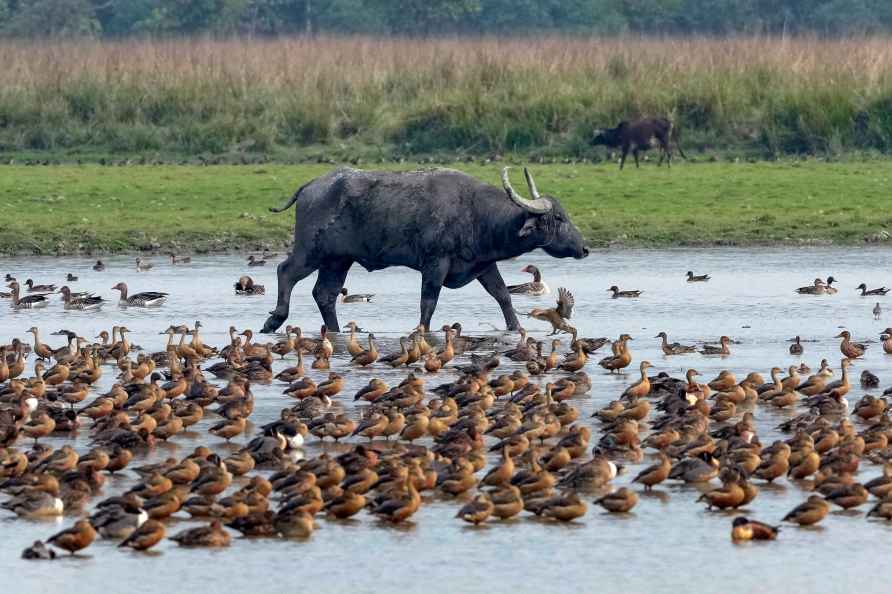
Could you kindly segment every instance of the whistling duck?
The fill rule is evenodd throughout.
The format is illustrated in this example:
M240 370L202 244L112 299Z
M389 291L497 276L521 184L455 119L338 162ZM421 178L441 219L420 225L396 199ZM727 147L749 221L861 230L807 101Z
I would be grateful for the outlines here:
M140 551L144 551L154 546L164 538L166 534L165 526L160 521L153 519L149 519L143 523L118 545L118 547L128 547Z
M182 531L169 538L181 546L194 547L224 547L229 546L231 539L230 534L223 528L222 523L218 520L213 520L209 525L194 528Z
M265 266L267 263L265 259L258 259L253 255L249 255L248 260L248 267L254 267Z
M636 298L640 296L643 291L637 290L621 290L615 285L614 285L607 289L607 291L612 293L612 298Z
M844 509L849 509L860 506L868 500L869 492L864 486L859 483L854 483L834 490L825 497L826 500Z
M349 321L346 326L350 331L346 344L346 348L351 357L363 352L364 350L357 340L356 333L360 330L355 321Z
M372 514L389 521L393 523L399 523L405 521L415 513L419 507L421 502L420 496L415 486L414 481L406 480L403 487L404 491L400 492L400 490L389 492L380 503L376 503L371 510Z
M711 277L707 274L701 275L696 275L691 271L687 271L686 275L686 279L688 283L699 282L704 282L709 281Z
M47 543L67 551L72 555L76 552L89 546L95 540L97 533L88 519L80 519L72 527L61 531L47 539Z
M311 535L315 527L313 517L313 515L305 511L297 510L280 510L276 515L274 519L274 526L277 532L286 538L298 538L302 539L307 538Z
M624 391L622 397L633 399L643 398L649 394L651 389L651 384L647 374L647 369L651 367L651 363L645 360L640 363L639 368L641 375L640 379Z
M523 497L518 488L509 484L505 484L489 492L488 494L494 506L492 514L501 520L509 519L517 515L523 510L524 504Z
M622 334L617 341L613 342L613 355L605 357L598 363L601 367L608 370L612 373L625 368L631 363L632 355L627 343L633 339L627 334Z
M732 523L732 534L731 536L733 541L768 540L775 540L779 531L779 527L770 525L743 517L736 517Z
M697 350L695 346L684 345L678 342L670 343L668 342L668 338L666 332L662 331L654 338L662 338L661 348L664 354L668 356L695 352Z
M380 361L389 365L394 369L406 364L409 358L409 355L407 347L407 337L399 337L400 351L386 355L386 356L379 358Z
M331 397L337 395L343 388L344 382L344 378L340 375L334 372L330 372L327 380L319 383L317 388L316 395L321 397L324 396Z
M342 303L359 303L370 302L374 296L374 294L348 294L348 289L345 287L339 291L340 297L339 301Z
M280 355L283 360L285 355L295 349L295 340L293 334L293 326L287 325L285 329L285 339L278 342L269 349L274 353Z
M453 359L455 354L453 340L454 332L450 326L444 325L442 329L445 335L445 345L443 349L439 351L436 355L442 365L445 365Z
M384 394L390 390L390 388L383 380L376 378L372 378L366 386L357 391L354 397L354 401L362 399L370 402L374 402Z
M584 516L587 511L587 504L575 493L571 493L567 495L558 496L548 499L539 511L541 516L558 520L564 522L570 522L580 517Z
M801 344L800 336L797 335L793 340L794 342L789 348L789 353L792 355L802 355L804 350Z
M339 496L327 501L323 507L328 515L332 516L338 519L346 519L352 517L364 508L366 504L366 499L364 495L359 493L353 492L348 490Z
M700 352L702 355L718 355L725 356L730 355L730 351L729 347L730 339L728 336L720 336L720 346L706 344Z
M874 320L878 320L881 318L882 312L882 307L881 307L879 302L877 302L872 310L872 312Z
M558 288L558 296L555 308L542 309L536 308L529 312L528 316L539 320L548 322L552 327L551 336L560 332L566 332L574 335L577 331L565 321L572 317L572 312L575 304L575 300L571 292L563 287Z
M703 493L697 501L703 501L707 503L707 510L714 508L723 509L736 508L742 504L745 494L739 483L739 473L735 470L729 469L725 469L722 474L722 487L717 489L713 489Z
M622 487L616 491L606 495L596 500L595 503L602 506L606 510L611 513L627 513L633 509L638 501L638 495L632 490L626 487Z
M73 297L69 286L63 286L58 291L62 294L64 305L64 309L69 310L95 310L100 309L105 301L102 297L93 295L88 295L81 297Z
M27 295L24 297L20 297L20 288L18 283L14 281L7 285L11 290L11 306L16 309L31 309L44 307L49 304L49 300L46 294L39 294Z
M424 367L427 373L437 373L442 367L442 362L436 353L430 352L424 355L423 354L424 363Z
M427 435L430 422L430 417L426 414L415 414L408 417L405 426L400 434L400 439L406 440L410 443Z
M480 493L458 511L455 517L472 524L476 526L486 521L492 515L494 508L494 504L486 493Z
M845 330L834 337L843 339L840 345L840 352L848 358L858 358L864 355L867 348L867 346L861 343L856 343L851 341L851 335L849 331Z
M225 420L214 425L209 428L210 433L223 438L228 442L234 437L235 437L245 431L246 425L246 419L243 417L239 417L235 419Z
M541 273L537 267L532 265L528 265L520 271L533 275L533 280L529 282L516 285L507 286L509 293L514 294L533 296L538 296L545 295L550 293L550 288L542 279Z
M879 498L886 498L892 491L892 463L886 462L883 469L883 474L879 477L870 480L864 483L864 487L873 495Z
M638 482L644 485L646 491L652 489L653 486L662 482L668 478L672 467L671 461L663 452L659 452L660 461L642 470L631 482Z
M351 363L364 367L373 364L378 358L379 354L375 342L374 334L368 334L368 349L365 349L360 353L356 355L351 359Z
M875 504L875 506L867 513L867 517L879 517L888 520L892 519L892 499L884 498Z
M112 287L112 290L116 290L120 291L119 305L126 307L130 306L135 307L149 307L160 306L166 302L169 294L162 292L143 292L132 295L128 295L128 287L126 283L121 282Z

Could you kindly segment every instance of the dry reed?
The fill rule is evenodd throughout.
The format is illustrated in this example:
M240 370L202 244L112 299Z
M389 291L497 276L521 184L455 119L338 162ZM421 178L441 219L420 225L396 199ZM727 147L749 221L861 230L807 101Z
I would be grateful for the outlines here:
M687 143L704 148L756 151L767 154L892 148L892 44L886 37L833 40L750 37L731 39L689 38L576 39L572 38L403 40L353 37L278 40L208 39L101 41L0 41L0 150L61 150L180 154L301 150L311 147L338 147L344 151L376 150L382 154L517 152L581 156L593 151L588 142L595 127L643 114L668 114L680 123Z

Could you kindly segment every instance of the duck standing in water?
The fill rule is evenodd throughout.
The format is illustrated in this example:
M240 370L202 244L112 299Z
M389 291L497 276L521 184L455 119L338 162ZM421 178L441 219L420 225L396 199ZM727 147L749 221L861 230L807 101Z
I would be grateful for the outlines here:
M542 279L540 270L536 266L528 265L520 271L533 275L533 280L529 282L516 285L512 285L508 286L509 293L521 295L536 296L546 295L550 293L550 288Z
M874 319L875 320L879 320L882 314L882 309L879 302L877 302L874 307L872 311Z
M348 289L345 287L340 290L340 303L360 303L371 302L375 294L348 294Z

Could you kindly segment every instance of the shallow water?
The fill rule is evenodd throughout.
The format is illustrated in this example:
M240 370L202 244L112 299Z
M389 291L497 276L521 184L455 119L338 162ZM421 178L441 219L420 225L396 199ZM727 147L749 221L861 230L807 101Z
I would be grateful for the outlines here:
M15 592L95 592L104 587L134 592L185 591L225 587L234 591L269 592L298 588L318 593L353 592L658 592L889 591L880 561L892 553L892 524L866 520L863 513L832 513L817 529L784 528L778 542L733 546L729 536L732 515L706 512L694 488L665 483L626 517L608 516L595 506L575 525L556 525L527 517L473 528L453 518L459 503L431 495L407 527L388 527L361 513L350 522L333 522L318 516L318 530L307 542L235 539L231 548L219 551L185 550L166 540L149 555L118 551L112 542L96 542L79 558L48 564L19 560L20 551L34 540L45 538L72 521L29 522L0 511L0 572L16 579ZM538 253L500 265L508 284L530 279L519 270L529 262L539 266L551 287L567 286L576 296L573 322L583 336L611 336L630 332L635 362L647 357L655 369L678 375L693 366L708 380L725 368L742 375L800 363L787 352L789 337L803 335L806 362L815 369L823 356L837 367L841 356L835 336L844 325L858 340L874 340L892 319L892 295L884 319L874 322L871 311L876 299L857 296L853 286L892 284L887 272L892 249L782 249L596 251L586 261L555 260ZM172 267L159 257L151 273L135 273L131 258L109 258L107 272L92 272L91 261L79 259L0 259L0 273L59 284L69 271L81 277L72 287L116 298L110 286L124 280L133 292L159 289L172 293L168 304L157 310L106 308L96 313L64 312L58 302L44 310L16 312L0 306L0 344L36 324L53 347L62 344L51 332L65 327L89 338L121 322L130 328L132 341L149 351L164 350L161 332L169 325L202 320L204 342L223 347L229 325L259 329L275 302L275 266L247 269L241 256L196 257L191 265ZM346 283L352 292L376 293L375 303L339 306L341 325L352 319L383 340L386 351L417 323L420 276L406 269L390 269L370 274L355 266ZM467 334L492 333L490 324L505 327L498 307L476 283L458 291L443 291L433 325L462 320ZM772 487L760 482L761 494L749 507L749 516L775 523L808 495L801 487L785 480ZM609 376L596 366L596 355L585 369L593 377L593 391L574 401L585 424L591 412L616 398L638 375ZM723 333L740 342L726 359L690 355L665 359L654 336L663 329L678 342L715 341ZM188 454L198 443L225 444L207 433L208 419L133 464ZM251 420L256 427L277 417L281 407L293 404L278 384L252 386L258 402ZM332 367L347 372L342 405L356 413L351 395L373 376L399 382L406 371L354 370L339 356ZM320 320L311 295L312 277L294 289L290 323L317 330ZM878 374L884 387L892 374L892 361L876 343L852 369L855 382L864 368ZM839 279L837 296L795 296L793 289L830 274ZM779 435L773 428L793 412L756 411L760 438L766 445ZM249 298L232 296L232 283L245 272L267 287L269 295ZM638 300L609 300L606 288L612 284L645 291ZM514 299L519 312L553 300L549 297ZM683 275L688 270L714 276L710 283L686 284ZM131 486L132 477L109 480L104 495ZM632 465L612 483L621 487L637 474L638 465ZM542 323L521 318L538 339L549 329ZM864 462L859 481L880 475L880 468ZM310 441L305 449L309 457L333 446ZM104 391L114 380L108 366L97 388ZM73 444L81 451L90 446L84 429ZM183 519L168 527L168 534L195 524ZM454 379L453 372L441 372L428 386ZM865 392L854 386L847 399L853 403ZM61 437L45 440L56 447L73 440ZM275 364L274 372L294 363L290 357ZM328 372L312 372L317 381Z

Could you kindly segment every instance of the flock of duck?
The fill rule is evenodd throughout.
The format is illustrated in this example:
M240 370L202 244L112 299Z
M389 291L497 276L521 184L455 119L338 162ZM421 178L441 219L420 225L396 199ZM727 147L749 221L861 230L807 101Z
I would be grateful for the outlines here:
M165 350L148 353L130 342L125 324L99 333L97 343L65 329L53 333L66 341L55 347L43 342L37 326L0 347L0 490L3 509L22 518L77 517L73 525L25 549L24 558L54 558L56 548L74 555L101 537L142 552L167 537L171 519L187 516L204 523L168 537L182 546L229 547L234 531L249 537L310 538L320 517L336 523L363 513L387 523L406 523L433 497L455 501L457 519L473 524L510 520L524 513L553 522L580 521L593 503L611 514L627 514L639 504L639 494L670 480L699 486L694 504L717 510L752 509L764 484L785 480L803 490L805 499L777 521L808 527L822 521L833 508L856 509L875 499L867 515L892 521L892 424L885 396L866 395L850 406L850 368L868 349L841 331L839 378L825 359L814 374L805 364L771 368L769 382L755 369L741 378L727 369L703 383L692 366L679 378L664 371L651 376L651 361L637 361L639 379L587 419L574 403L591 391L592 356L609 344L610 352L596 361L608 373L622 373L635 362L630 336L585 338L569 324L575 302L569 290L560 287L555 307L533 309L528 316L551 324L552 334L570 334L569 353L558 337L542 342L522 331L517 344L503 344L499 336L468 336L457 322L432 333L421 326L399 339L399 348L382 354L374 335L351 321L346 339L333 342L324 325L315 337L292 325L274 342L255 342L253 331L230 328L228 343L214 348L202 340L200 323L168 326ZM17 279L7 276L13 308L58 291L66 307L87 310L100 297L27 281L24 297ZM680 345L661 332L655 336L665 357L688 356L731 357L732 339L722 335L718 345ZM279 418L255 428L252 421L257 383L280 385L282 392ZM776 539L779 526L737 514L729 529L734 541ZM208 438L184 456L146 464L144 459L159 442L193 440L205 432ZM764 443L757 432L756 415L775 410L794 410L777 428L788 437ZM128 293L127 284L117 283L121 306L159 307L170 295L160 292ZM533 281L510 287L511 293L538 296L551 293L535 266L527 266ZM90 448L80 451L68 443L55 449L45 444L47 436L73 437L89 433ZM129 476L129 487L118 495L101 496L110 475ZM345 393L345 370L367 374L369 383L354 393ZM832 277L796 291L805 294L833 294ZM311 440L341 444L306 458L305 442ZM875 464L882 471L864 483L855 478L862 465ZM405 380L388 383L379 376L384 369L405 371ZM101 393L93 387L108 373L117 376L110 389ZM865 369L860 378L864 388L877 388L878 378ZM368 303L373 295L343 295L344 303ZM636 298L641 292L609 288L615 298ZM892 329L884 330L883 351L892 354ZM236 285L237 294L257 285L245 276ZM788 348L792 356L804 354L798 336ZM687 273L687 282L707 282L710 276ZM623 467L643 465L634 475ZM277 360L289 366L274 373Z

